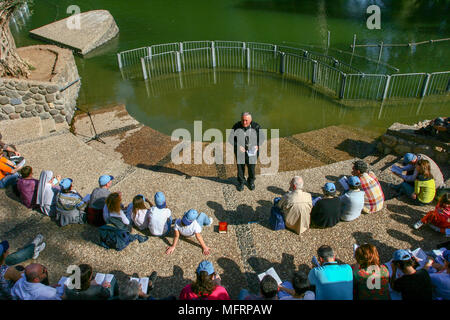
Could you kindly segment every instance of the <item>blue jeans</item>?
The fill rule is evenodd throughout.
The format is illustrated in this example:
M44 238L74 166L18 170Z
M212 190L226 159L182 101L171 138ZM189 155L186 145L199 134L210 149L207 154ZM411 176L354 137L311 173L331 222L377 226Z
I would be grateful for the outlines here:
M19 174L17 173L15 173L11 175L7 175L2 179L0 181L0 188L5 188L11 185L16 185L19 177Z
M283 281L285 282L282 282L281 286L285 287L285 288L294 290L292 283L288 281ZM284 297L291 296L291 295L284 291L280 290L278 293L278 298L280 299Z
M250 292L246 289L241 289L241 291L240 291L238 296L238 300L244 300L249 294L250 296Z
M414 187L410 184L406 182L402 182L399 186L399 192L408 196L409 198L414 192Z
M6 257L5 264L9 266L13 266L30 259L33 258L35 245L32 242L24 247L18 250L14 253L10 254Z
M196 219L196 220L201 227L205 226L209 226L210 224L210 218L204 213L202 212L201 211Z

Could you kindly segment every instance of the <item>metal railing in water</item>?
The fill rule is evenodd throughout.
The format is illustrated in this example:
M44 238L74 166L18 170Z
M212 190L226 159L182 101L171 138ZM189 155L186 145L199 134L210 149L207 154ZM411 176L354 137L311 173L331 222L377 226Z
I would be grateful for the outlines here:
M119 67L124 77L142 77L146 80L153 79L164 75L188 71L216 68L231 70L249 70L282 74L283 76L309 83L340 99L357 100L378 100L402 98L413 98L434 95L450 95L450 71L445 72L397 74L393 75L365 74L359 70L332 57L298 48L264 43L233 41L204 41L190 41L155 45L121 52L117 54Z

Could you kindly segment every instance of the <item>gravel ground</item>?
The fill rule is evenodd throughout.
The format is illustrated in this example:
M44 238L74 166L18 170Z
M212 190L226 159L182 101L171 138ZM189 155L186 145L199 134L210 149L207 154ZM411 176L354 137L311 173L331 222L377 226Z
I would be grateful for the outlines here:
M78 191L84 195L95 188L99 174L110 173L116 177L112 190L124 192L124 205L128 204L135 194L142 193L151 198L156 191L165 191L168 206L176 219L191 207L203 211L214 218L214 226L204 228L202 233L206 243L213 250L208 258L213 262L232 298L236 298L241 287L257 290L257 274L273 266L284 281L290 278L296 269L309 270L311 258L321 244L330 244L336 251L338 259L347 263L353 263L352 243L370 242L376 245L383 261L388 261L397 248L417 248L430 249L447 239L426 227L416 231L410 226L433 206L420 207L412 205L404 198L388 200L382 212L362 216L353 222L340 224L326 230L310 229L299 236L287 230L271 231L268 222L272 200L286 191L292 175L301 175L305 181L305 190L318 195L324 182L338 180L340 176L350 174L354 154L348 151L354 150L362 157L372 148L371 137L352 133L344 128L324 128L315 133L308 133L293 137L304 144L299 145L288 139L281 139L281 163L290 164L283 168L291 170L272 175L257 175L256 190L236 191L234 174L231 167L211 167L196 174L195 169L164 166L156 171L152 165L165 163L163 152L145 166L131 166L123 161L128 155L109 150L107 145L97 150L98 141L87 145L70 133L17 145L37 174L43 169L51 169L56 173L74 178ZM60 228L51 220L34 211L26 209L9 190L0 190L0 198L4 205L0 209L0 239L9 239L12 251L26 244L39 232L44 235L47 246L36 261L48 267L51 283L57 282L70 264L90 263L97 272L114 273L121 283L130 275L147 276L155 269L159 275L153 295L158 298L178 294L184 286L195 279L195 268L204 257L199 246L190 239L180 241L174 253L168 257L163 252L172 241L172 237L163 238L151 237L147 242L140 244L136 241L120 252L104 249L96 244L98 234L96 229L88 225L72 225ZM400 182L387 169L397 158L391 155L379 157L372 155L364 159L372 166L380 180L386 195L390 193L387 183ZM217 234L217 221L228 221L230 231L226 234ZM325 162L334 159L339 162L324 165L324 161L314 159L311 153L318 154ZM122 135L122 141L134 136L138 130ZM121 148L117 137L104 137L116 141L115 148ZM448 185L449 169L446 165L443 169ZM128 150L136 150L134 145L128 139ZM315 141L306 141L307 135Z

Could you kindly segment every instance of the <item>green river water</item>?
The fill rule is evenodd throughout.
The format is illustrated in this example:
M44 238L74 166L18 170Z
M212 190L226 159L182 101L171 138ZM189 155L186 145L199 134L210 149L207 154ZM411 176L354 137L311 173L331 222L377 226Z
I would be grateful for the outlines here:
M155 44L194 40L230 40L260 42L303 47L308 44L323 48L327 42L327 30L331 32L331 48L350 52L354 33L359 44L383 43L407 43L450 37L450 1L393 0L389 1L326 0L306 1L284 0L275 1L261 0L244 1L238 0L132 0L128 1L108 0L36 0L32 8L33 14L19 31L11 27L18 47L42 43L29 37L28 31L68 16L67 9L70 5L78 5L82 12L97 9L107 9L112 14L120 30L120 35L87 57L75 57L82 83L78 103L81 108L94 109L121 103L125 104L129 113L142 123L167 134L178 128L192 129L194 120L203 120L203 130L210 128L229 129L243 111L252 111L253 119L266 128L278 128L281 136L342 124L374 130L381 133L394 122L414 123L420 120L449 115L450 103L449 99L439 102L429 99L379 104L368 107L344 107L304 85L284 79L277 75L251 74L244 72L208 72L200 74L181 75L187 85L183 89L177 88L173 77L158 81L146 82L138 79L124 80L119 70L116 53L122 51ZM381 61L398 68L400 73L450 71L450 41L414 47L393 47L384 49ZM366 9L371 3L381 6L381 30L369 30L366 26ZM365 72L393 72L381 65L377 67L376 63L365 63L353 60ZM356 54L377 60L379 48L357 48ZM351 55L330 50L329 54L349 63Z

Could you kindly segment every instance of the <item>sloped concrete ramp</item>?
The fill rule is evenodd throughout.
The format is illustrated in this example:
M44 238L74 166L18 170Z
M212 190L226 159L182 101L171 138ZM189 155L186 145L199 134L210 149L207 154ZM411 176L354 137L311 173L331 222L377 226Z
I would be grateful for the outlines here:
M112 15L107 10L94 10L74 15L69 17L30 31L30 36L48 42L72 49L79 54L84 55L107 42L119 34L119 29Z

